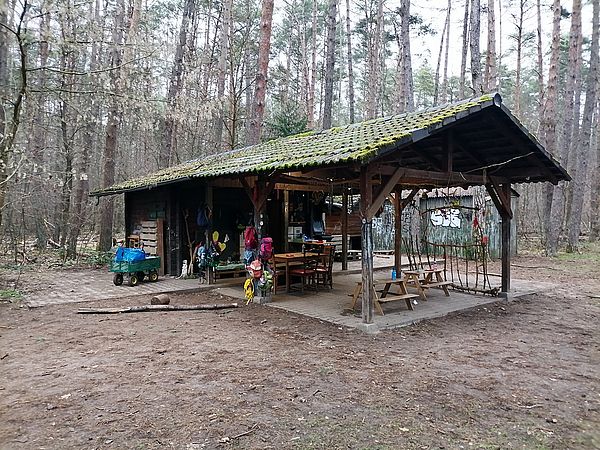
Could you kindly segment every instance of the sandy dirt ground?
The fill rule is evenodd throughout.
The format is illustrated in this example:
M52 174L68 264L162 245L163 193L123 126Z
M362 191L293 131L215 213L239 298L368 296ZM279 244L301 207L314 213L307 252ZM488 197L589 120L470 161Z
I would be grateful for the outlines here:
M598 261L516 258L512 276L556 283L555 291L542 295L532 295L510 303L503 302L372 336L259 305L219 311L156 312L114 315L76 315L78 306L124 306L149 302L143 297L26 309L14 303L0 304L0 449L269 449L591 449L600 448L600 310ZM231 300L212 293L173 295L174 304L223 303Z

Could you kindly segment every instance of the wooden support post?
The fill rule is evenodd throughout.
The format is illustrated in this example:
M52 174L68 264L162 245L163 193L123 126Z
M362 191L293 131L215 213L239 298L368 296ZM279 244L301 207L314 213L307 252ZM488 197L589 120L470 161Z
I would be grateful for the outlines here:
M288 189L283 191L284 213L284 251L287 252L289 251L289 240L288 236L289 222L289 193Z
M368 217L368 212L372 204L373 196L370 171L368 166L362 166L360 174L361 208L361 238L362 256L361 260L362 270L362 284L363 288L362 297L362 318L364 324L373 324L374 308L373 263L372 217Z
M348 189L344 187L342 195L342 213L341 217L342 239L342 271L348 270Z
M395 236L394 243L394 264L396 271L398 277L400 277L401 269L401 258L402 228L402 221L401 223L403 207L401 194L402 190L400 186L397 186L394 191L395 196L394 211L395 216L394 227Z
M511 238L511 217L510 210L504 207L505 211L501 211L502 223L502 242L501 246L502 260L502 272L501 291L507 294L510 290L510 272L511 252L510 248ZM511 187L509 182L505 184L501 185L502 196L510 202L511 192Z
M205 188L205 202L207 207L213 212L213 193L212 186L207 185ZM212 217L209 221L209 225L206 229L205 234L205 247L207 251L212 242ZM208 284L214 284L214 272L211 267L208 270Z

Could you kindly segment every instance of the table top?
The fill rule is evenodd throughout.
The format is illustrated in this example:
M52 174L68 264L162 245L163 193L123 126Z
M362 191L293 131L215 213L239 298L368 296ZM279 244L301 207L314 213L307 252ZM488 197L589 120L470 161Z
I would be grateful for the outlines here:
M431 273L439 273L443 272L443 268L439 268L437 269L433 269L413 270L402 270L402 273L412 274Z
M301 252L287 252L289 253L285 253L275 254L274 253L273 258L279 261L289 261L298 259L302 259L306 257L313 257L320 256L320 254L318 253L309 252L305 253Z

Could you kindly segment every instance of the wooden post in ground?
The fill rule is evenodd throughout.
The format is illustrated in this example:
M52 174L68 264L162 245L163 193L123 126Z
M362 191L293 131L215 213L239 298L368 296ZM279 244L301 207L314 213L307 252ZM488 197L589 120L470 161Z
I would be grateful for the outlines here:
M205 246L207 253L212 243L212 217L209 218L209 224L205 232ZM212 186L207 185L205 193L205 203L212 213L213 210L213 190ZM212 267L209 267L207 271L207 276L208 284L214 284L214 272ZM191 260L189 263L192 264Z
M342 213L341 217L342 239L342 271L348 270L348 210L348 189L344 186L342 196Z
M394 264L397 275L397 277L400 277L401 269L401 263L402 223L401 221L402 217L402 200L401 193L402 191L401 186L397 186L394 190L394 196L395 200L394 205L394 212L395 216L394 227L395 236L394 243Z
M361 259L362 271L362 284L363 288L362 297L362 323L369 324L373 323L374 306L373 269L373 251L372 228L372 217L369 213L372 204L373 196L371 181L371 175L368 167L362 166L360 174L360 190L361 198L360 202L361 222L361 241L362 255Z
M505 208L505 210L502 214L502 242L501 246L502 260L502 272L501 291L507 294L510 290L510 273L511 251L510 247L511 241L511 222L512 214L509 214L510 210L511 209ZM509 182L505 184L501 185L501 189L503 198L503 202L508 202L509 208L510 208L511 188Z
M513 216L511 205L511 184L507 183L500 185L494 178L490 177L492 182L486 184L486 188L492 200L500 214L502 219L501 236L501 255L502 259L501 282L501 292L506 295L510 290L510 262L511 220Z
M288 189L283 191L284 213L284 251L287 252L289 251L289 241L288 237L289 229L289 193Z

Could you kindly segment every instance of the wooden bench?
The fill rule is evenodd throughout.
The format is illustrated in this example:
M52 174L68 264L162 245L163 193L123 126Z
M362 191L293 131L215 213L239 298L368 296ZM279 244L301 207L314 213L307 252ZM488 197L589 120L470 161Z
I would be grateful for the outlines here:
M401 279L389 280L373 280L374 292L374 302L380 313L384 315L381 303L385 303L400 300L405 300L408 310L414 310L413 303L413 299L419 297L419 295L408 293L405 281ZM352 294L348 294L353 297L353 301L351 309L355 309L358 298L362 293L362 281L358 281ZM396 285L399 289L399 293L394 293L390 292L391 285ZM382 290L377 291L374 287L383 285L384 286ZM377 295L379 291L382 295ZM392 295L394 297L388 297L388 295Z
M234 264L232 264L217 266L214 269L215 279L223 278L224 275L231 275L235 278L238 277L242 277L246 275L246 269L244 264L240 263Z

